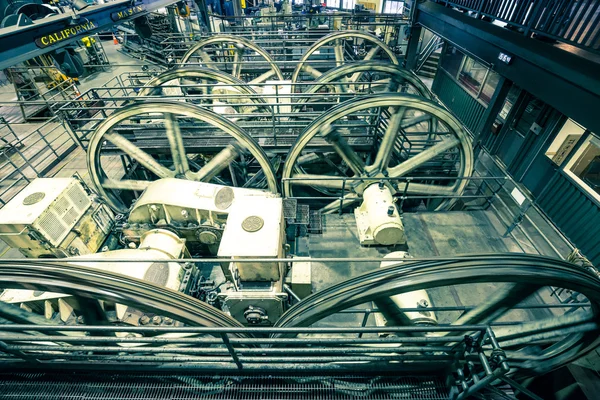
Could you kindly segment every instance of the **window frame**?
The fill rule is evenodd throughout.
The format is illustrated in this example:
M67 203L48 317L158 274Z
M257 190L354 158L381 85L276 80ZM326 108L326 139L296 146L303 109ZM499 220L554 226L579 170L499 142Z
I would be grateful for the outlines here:
M561 171L577 185L585 191L589 195L594 198L596 202L600 203L600 194L593 189L573 172L572 173L571 169L588 148L588 144L595 146L600 150L600 138L592 133L587 134L585 133L590 132L586 130L576 146L575 151L570 154L567 160L561 165Z
M453 47L464 56L456 73L457 74L452 74L443 67L443 63L441 60L438 67L449 76L456 83L472 97L487 107L489 106L489 102L487 102L481 98L481 94L485 85L486 85L487 81L491 75L490 72L494 73L500 76L502 76L480 60L470 56L463 51L458 47L448 43L444 49L444 56L449 45ZM486 72L482 82L476 93L462 83L459 79L461 73L468 59L472 60L486 68ZM494 93L498 86L494 86Z
M396 15L403 14L404 12L406 0L384 0L382 4L381 13L385 14L386 13L385 11L387 3L402 3L401 7L402 7L400 12L394 13L390 13L390 15Z

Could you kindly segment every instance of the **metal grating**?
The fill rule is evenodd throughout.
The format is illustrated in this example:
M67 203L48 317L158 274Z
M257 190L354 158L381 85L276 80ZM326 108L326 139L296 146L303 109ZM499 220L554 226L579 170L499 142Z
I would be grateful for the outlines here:
M314 234L321 234L323 231L323 229L322 214L320 210L314 210L309 212L309 219L308 232Z
M298 205L296 217L296 223L305 225L309 223L309 205L303 204L299 205Z
M51 209L39 220L39 231L48 238L57 247L59 243L59 239L64 233L68 228L64 224L55 214Z
M290 219L295 219L297 212L297 201L296 199L286 198L287 199L283 199L283 210L285 220Z
M382 376L376 377L354 376L302 376L293 378L286 376L272 376L217 375L213 376L191 375L119 374L107 372L102 374L78 373L9 373L1 374L0 397L18 399L43 399L47 400L70 399L86 400L163 399L211 399L215 400L226 399L297 400L312 399L334 400L359 399L449 399L449 392L442 379L435 377L400 377Z
M67 191L67 195L71 201L79 211L85 211L91 205L91 201L79 184L75 184Z

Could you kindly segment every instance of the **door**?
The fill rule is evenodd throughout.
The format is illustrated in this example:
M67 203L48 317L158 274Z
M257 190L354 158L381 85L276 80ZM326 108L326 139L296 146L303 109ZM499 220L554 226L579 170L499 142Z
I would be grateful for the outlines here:
M497 143L495 153L499 160L506 166L509 173L518 181L522 177L524 170L531 161L537 151L542 147L550 132L548 127L554 112L553 108L523 90L507 118L508 122L503 128L500 134L501 140Z

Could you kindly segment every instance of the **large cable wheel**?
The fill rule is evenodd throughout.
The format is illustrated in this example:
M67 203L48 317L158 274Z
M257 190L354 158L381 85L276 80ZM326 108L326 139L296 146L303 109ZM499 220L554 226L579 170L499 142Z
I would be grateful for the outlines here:
M395 196L406 196L419 202L423 199L428 210L438 210L450 207L465 189L473 167L471 142L460 122L446 110L432 101L412 95L388 93L372 95L353 99L332 108L313 121L300 136L290 151L283 170L283 189L286 197L312 197L315 202L313 190L330 195L331 199L316 200L327 214L336 211L341 207L339 198L343 196L343 206L352 206L360 200L362 191L369 185L383 180ZM402 179L386 181L385 178L411 178L410 182ZM343 177L360 178L343 182Z
M186 100L195 104L214 107L220 105L232 104L232 112L240 114L250 114L255 111L269 112L268 108L242 104L266 104L263 98L258 95L248 84L232 75L214 69L195 66L169 70L151 79L139 92L137 96L191 96ZM194 99L193 95L201 95L201 100Z
M400 263L352 278L311 295L287 311L277 323L275 327L306 327L317 324L322 327L334 322L336 327L341 325L339 312L363 304L396 295L426 289L435 307L443 307L450 297L448 288L472 292L477 291L483 295L481 301L472 309L459 316L438 317L439 324L464 325L486 324L491 325L500 346L506 353L509 365L517 375L535 375L545 373L573 361L595 348L599 343L600 281L597 276L582 268L568 262L543 256L520 254L496 254L492 255L473 255L449 259L437 259ZM551 289L562 288L578 293L589 301L588 307L573 310L567 307L546 309L544 314L535 319L535 310L526 312L516 306L520 304L538 304L552 301ZM554 298L554 305L559 304Z
M106 305L99 305L98 301L121 304L179 322L192 326L233 327L242 327L239 322L215 308L192 297L147 281L116 273L73 264L60 262L37 262L34 260L0 261L0 286L5 289L23 289L64 294L74 296L81 307L81 312L87 325L111 325L105 314ZM43 325L51 325L47 319L32 312L26 312L21 308L4 303L0 309L3 318L15 323L23 323ZM127 263L123 263L123 268L127 268ZM33 325L31 331L36 331Z
M215 113L188 103L155 101L132 105L116 112L99 124L90 140L87 155L88 170L96 189L112 208L119 212L127 212L131 201L148 186L149 181L161 178L177 178L250 188L266 189L274 193L279 191L272 165L265 153L254 139L234 123ZM119 159L115 155L120 156L123 166L119 168Z
M328 71L322 75L302 93L308 96L300 96L294 108L299 109L309 104L313 107L319 103L343 100L346 95L353 96L361 94L369 94L386 92L393 92L413 94L428 99L433 99L433 95L420 78L413 72L396 65L379 61L363 61L354 63L349 63ZM333 93L332 97L322 93ZM318 97L313 96L318 93Z
M190 48L183 56L181 64L193 63L202 65L229 73L239 79L243 79L250 84L262 83L270 79L284 80L280 69L270 55L261 47L246 39L230 35L218 35L200 41Z
M333 67L339 67L349 62L358 61L386 60L394 64L399 64L396 56L392 50L383 42L373 35L359 31L345 31L331 34L324 37L313 44L303 55L299 61L292 75L292 82L297 83L301 81L303 75L309 76L313 79L317 79L322 75L324 70L332 69L329 63L329 55L333 50L334 63Z

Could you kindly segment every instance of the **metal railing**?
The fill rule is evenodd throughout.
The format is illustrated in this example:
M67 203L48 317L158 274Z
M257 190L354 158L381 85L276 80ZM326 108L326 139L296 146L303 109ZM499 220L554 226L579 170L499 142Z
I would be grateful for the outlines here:
M53 82L51 87L46 87L46 90L42 90L38 86L34 78L29 78L31 80L19 85L15 84L14 85L17 96L17 100L5 101L0 101L0 108L12 109L18 108L23 120L15 119L15 115L9 116L5 114L5 119L13 118L8 121L12 123L19 122L39 122L46 121L53 116L56 110L55 106L57 100L70 100L76 97L79 93L76 83L72 78L61 82ZM42 70L53 68L37 67L30 67L26 68L11 68L12 77L19 73L23 76L37 76L46 77Z
M444 42L443 38L442 38L434 34L429 41L421 51L418 56L417 63L415 70L416 73L422 68L427 60L435 51L439 49L443 46Z
M502 237L512 237L523 252L533 252L563 259L573 250L574 246L544 214L536 204L535 199L507 174L495 158L488 153L486 149L482 148L475 167L474 173L480 177L503 175L506 179L503 185L499 185L492 181L490 185L484 189L487 194L496 193L489 203L489 206L505 229Z
M377 83L373 81L345 82L337 82L329 86L352 88L352 94L342 89L329 93L325 99L323 93L304 93L314 82L292 84L288 83L275 85L264 83L251 85L259 93L250 95L238 89L239 85L223 85L224 93L203 93L207 87L214 91L216 86L210 83L174 84L161 86L162 89L179 89L187 93L173 94L165 93L140 97L138 93L153 76L149 72L126 72L113 78L102 87L89 89L75 100L55 102L57 109L69 123L83 147L87 148L87 143L96 126L117 110L132 102L159 100L185 101L196 104L232 119L241 127L258 140L263 147L289 149L299 134L317 117L331 107L351 98L376 91ZM207 126L197 128L196 140L211 134ZM371 139L372 134L366 133L355 138ZM266 88L272 89L272 93L266 93Z
M391 31L401 26L408 26L409 18L404 14L360 13L336 11L312 14L308 13L304 14L299 13L271 15L255 15L233 16L211 15L211 31L225 33L243 33L267 31L274 32L284 29L289 31L302 30L310 27L322 29L337 30L371 30L380 29L384 31Z
M432 0L437 3L453 7L462 10L472 12L476 18L485 17L506 23L509 28L517 30L528 36L533 34L552 39L600 54L600 3L596 0L498 0L494 1L488 0Z
M77 147L77 143L65 121L54 118L28 133L17 136L8 123L0 121L0 132L3 146L0 150L0 207L4 205L24 188L35 178L44 177L50 177L54 175L52 171L55 166Z
M163 65L176 65L186 51L198 41L220 34L226 34L245 38L262 47L277 61L297 61L312 44L330 33L347 30L376 31L381 32L381 39L393 49L399 57L406 53L407 40L404 35L404 28L408 26L410 20L402 15L372 14L365 15L349 13L305 14L262 16L226 16L211 15L211 32L193 29L182 33L158 33L147 40L136 35L133 29L121 27L125 39L124 50L135 57ZM322 17L327 29L307 30L301 28ZM287 67L293 69L295 65ZM284 70L285 66L279 66Z
M425 200L444 199L461 200L465 203L475 201L487 205L492 203L498 192L509 179L505 176L481 176L459 177L447 176L449 177L411 176L404 176L402 177L383 177L375 179L375 181L386 182L392 185L402 188L400 196L397 196L398 202L398 209L402 211L405 201L413 199ZM456 195L440 194L408 194L411 182L429 181L427 180L446 181L469 181L466 193L457 193ZM288 182L301 181L305 183L313 181L342 181L340 196L315 196L309 197L303 196L301 197L291 196L287 198L299 200L324 200L330 202L340 200L338 211L339 216L343 213L345 199L343 195L346 187L350 187L352 182L367 180L361 177L340 177L322 177L282 178L282 183ZM491 192L488 188L494 188Z
M411 371L417 366L437 366L436 370L446 367L456 371L458 378L453 385L458 399L467 398L509 371L509 366L490 327L485 325L421 327L417 326L406 327L272 328L255 327L235 328L190 327L67 326L37 325L34 330L45 333L42 343L40 337L21 333L32 329L31 325L10 324L2 326L3 336L0 345L0 365L5 364L46 368L49 362L55 367L72 368L92 362L94 366L111 365L118 369L120 363L126 363L142 370L165 369L195 371L317 371L354 370L366 362L376 364L379 371ZM404 334L449 333L445 336L404 336ZM473 373L457 373L468 360ZM489 346L493 356L487 356L483 349ZM113 336L96 336L109 332ZM153 336L167 334L171 337ZM167 343L169 348L159 347Z

